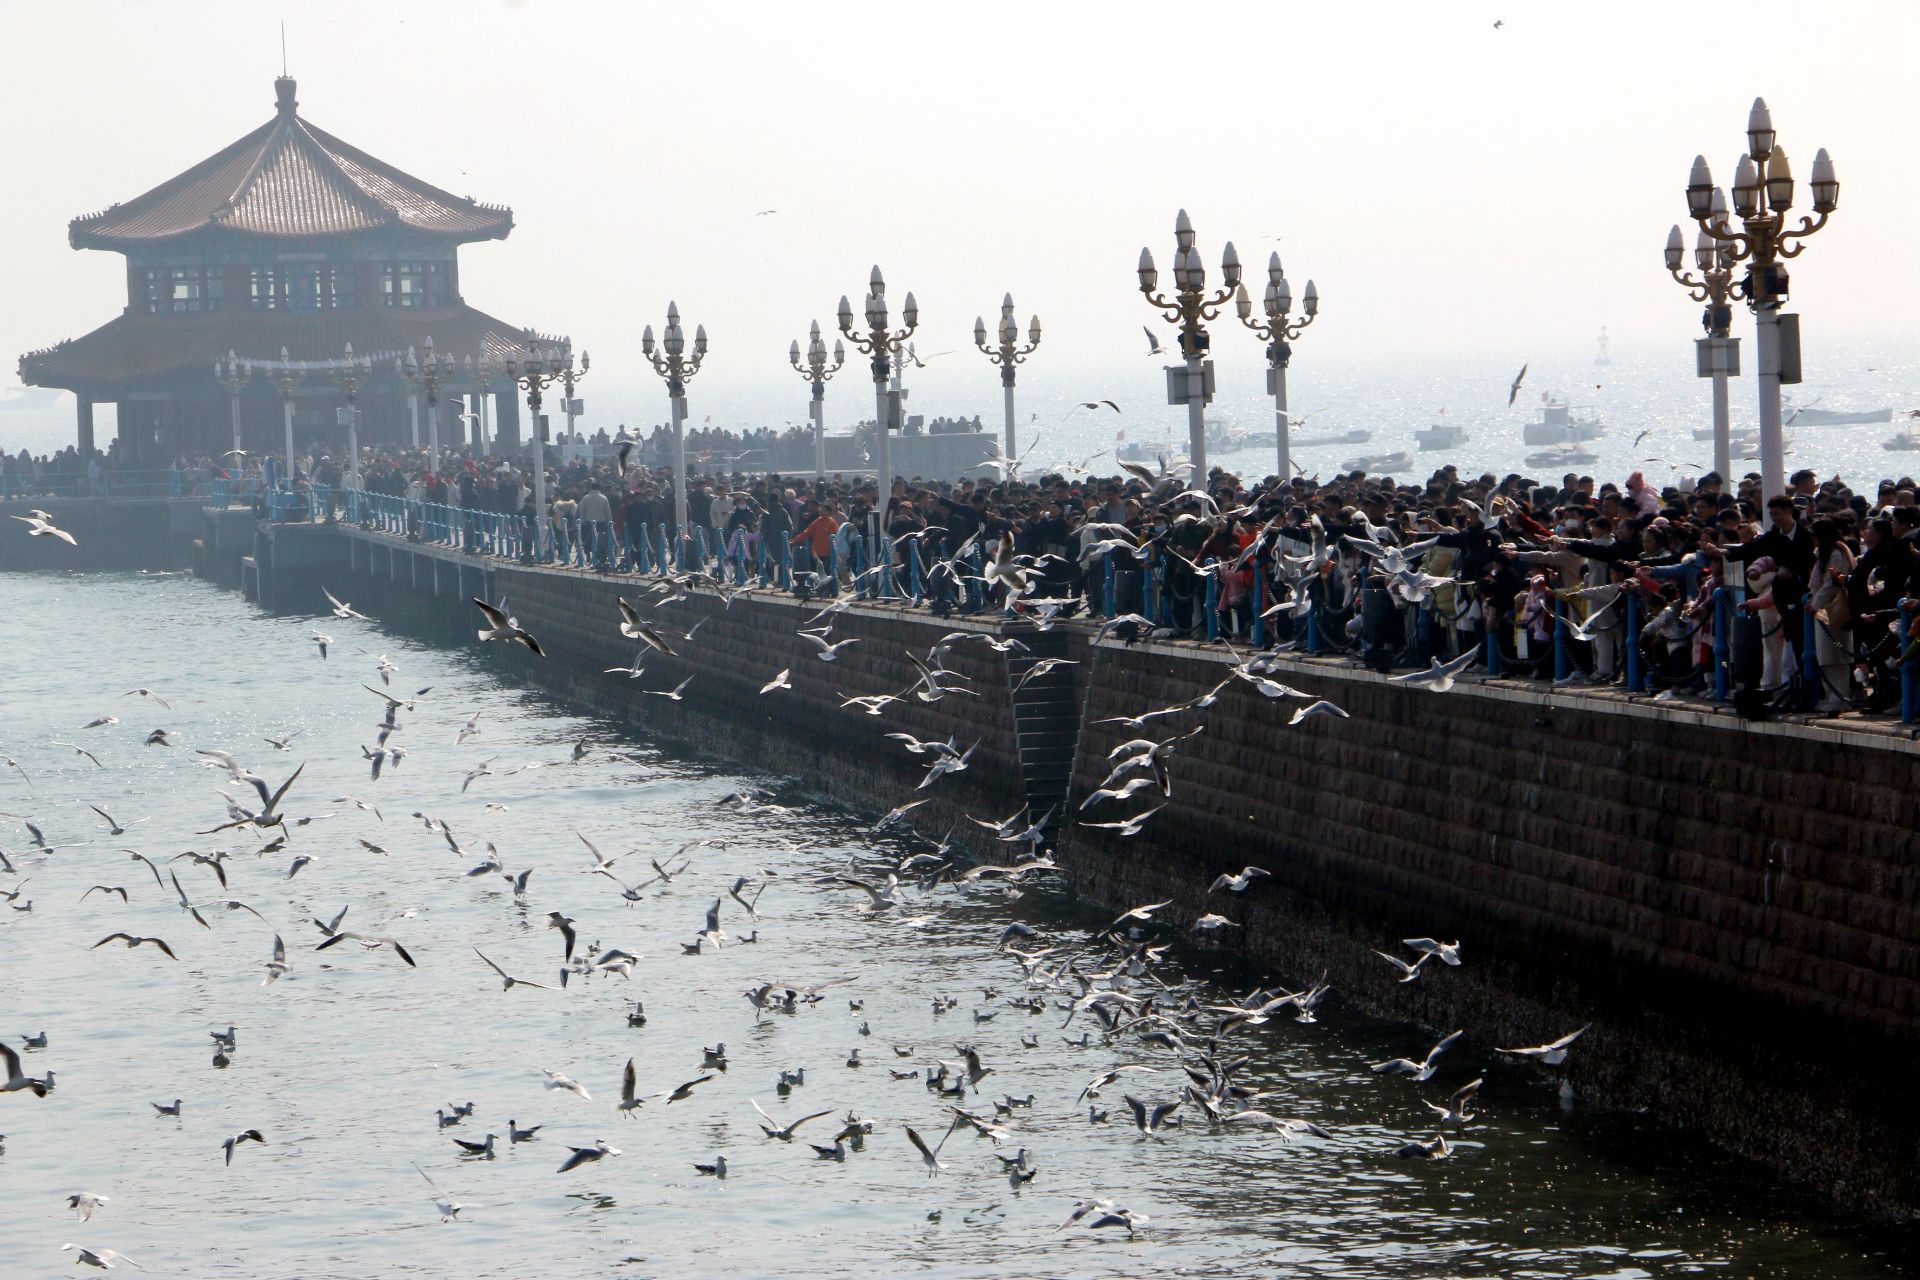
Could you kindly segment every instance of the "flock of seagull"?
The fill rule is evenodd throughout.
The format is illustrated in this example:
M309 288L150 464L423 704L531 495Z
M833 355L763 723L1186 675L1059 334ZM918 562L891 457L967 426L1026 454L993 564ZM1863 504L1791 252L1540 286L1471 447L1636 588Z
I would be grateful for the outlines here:
M1296 990L1266 985L1227 1000L1169 978L1173 949L1237 925L1216 911L1180 927L1164 917L1171 900L1135 906L1095 933L1009 922L991 950L1008 968L1007 990L984 987L972 1027L1011 1011L1065 1014L1053 1033L1070 1048L1103 1050L1122 1060L1091 1075L1071 1106L1095 1126L1114 1121L1106 1093L1116 1087L1138 1142L1162 1141L1181 1131L1264 1132L1279 1141L1351 1142L1315 1118L1280 1114L1283 1095L1260 1086L1253 1057L1235 1036L1285 1016L1310 1025L1330 990L1324 980ZM341 811L319 812L297 787L307 766L259 773L236 747L207 745L181 752L216 774L224 816L196 834L246 841L244 849L193 849L159 860L134 847L115 847L140 868L130 883L93 883L80 898L108 916L145 896L145 873L188 930L213 928L208 916L249 915L259 922L262 988L296 975L303 966L286 936L306 921L276 925L260 907L232 894L243 883L260 904L345 841L315 840L303 830ZM764 1142L792 1145L805 1125L815 1161L841 1164L897 1142L934 1177L954 1167L950 1145L964 1131L990 1142L1007 1182L1018 1191L1041 1175L1042 1155L1020 1141L1036 1096L982 1090L1016 1074L1015 1063L990 1064L963 1027L936 1052L895 1043L888 1078L923 1084L932 1121L891 1131L858 1111L824 1107L782 1124L750 1098ZM819 894L860 893L845 909L861 919L901 915L942 895L997 884L1012 897L1057 870L1050 831L1068 815L1019 811L1002 819L971 818L1009 851L1004 862L974 861L952 839L923 836L907 821L928 798L908 799L880 818L847 864L801 882ZM1155 722L1203 713L1238 684L1263 698L1298 702L1288 725L1347 713L1280 683L1270 655L1236 660L1219 684L1197 698L1114 720L1141 734L1108 752L1109 774L1077 807L1079 824L1131 837L1167 805L1178 751L1204 724L1150 737ZM548 967L524 978L469 944L475 980L519 999L554 999L573 982L633 978L647 966L641 946L581 942L580 920L557 908L544 913L555 947ZM609 855L576 831L590 865L576 867L627 906L659 900L700 859L724 856L733 840L693 839L670 854L633 849ZM423 965L463 962L403 935L410 911L365 929L344 927L352 904L321 920L312 952L340 964L392 964L394 982ZM759 942L759 932L729 931L729 920L771 924L759 903L771 886L798 886L791 871L762 867L732 877L679 947L689 957ZM1027 649L1019 639L957 630L912 659L919 677L899 693L842 695L844 709L877 716L896 703L979 696L944 660L958 645L981 644L1006 657ZM398 665L382 653L365 688L382 713L361 753L372 786L410 754L401 744L433 690L395 691ZM521 904L556 876L531 864L512 869L490 840L481 853L446 821L418 810L419 829L449 852L448 879L504 883ZM759 979L743 993L754 1024L846 999L850 1016L865 1009L849 978L809 981ZM678 1082L643 1090L634 1056L620 1069L615 1118L690 1102L730 1067L721 1042ZM712 615L683 632L659 622L658 599L620 600L611 627L640 646L632 663L609 672L636 679L655 656L676 657ZM1406 1138L1392 1152L1405 1159L1442 1160L1453 1152L1447 1134L1472 1123L1479 1076L1439 1096L1418 1098L1434 1135ZM14 913L37 910L26 891L36 860L87 857L83 841L50 842L33 818L21 819L29 844L0 854L0 872L16 878L0 897ZM28 1057L58 1054L45 1031L0 1046L0 1093L47 1098L55 1089L55 1070L28 1072ZM1117 1200L1081 1195L1055 1229L1141 1231L1149 1217ZM968 767L979 743L924 741L902 731L887 736L927 764L920 791ZM1464 962L1460 943L1413 937L1404 957L1380 952L1403 983ZM90 945L131 951L122 964L178 964L185 941L116 927ZM640 763L581 740L567 758L494 771L495 755L466 770L457 790L534 768L578 768L593 758ZM859 637L833 638L833 616L852 604L851 592L833 598L797 633L818 661L831 662ZM502 601L478 600L478 638L547 653ZM1371 1065L1375 1073L1434 1080L1459 1030L1424 1052ZM1222 903L1260 890L1269 872L1250 866L1215 878L1202 896ZM620 1158L622 1150L599 1137L565 1148L556 1177ZM983 575L1024 595L1038 577L1004 545ZM277 1139L271 1116L220 1143L221 1167ZM1584 1027L1544 1045L1498 1052L1558 1070ZM447 1138L453 1160L495 1160L499 1133ZM63 1195L83 1223L112 1219L110 1195L76 1189ZM715 810L742 815L785 811L752 787L719 799ZM724 1150L688 1163L695 1176L725 1182L747 1158ZM541 1066L542 1091L596 1105L586 1083ZM415 1161L442 1223L468 1210ZM1439 663L1400 680L1443 692L1461 667ZM662 580L650 593L682 598L690 587L727 590L698 574ZM216 1069L240 1052L237 1027L209 1032ZM68 1245L81 1265L139 1264L111 1249ZM370 634L370 618L327 592L330 616ZM508 1119L505 1149L540 1142L545 1123L524 1127ZM806 1068L781 1071L773 1090L784 1100L806 1086ZM376 800L345 794L332 802L385 823ZM439 1111L435 1130L451 1129L473 1116L473 1102ZM477 710L451 730L456 746L486 732ZM146 820L125 823L90 805L112 841ZM1152 625L1133 615L1102 625L1130 639ZM764 681L763 697L792 690L791 666ZM146 748L182 751L164 728L140 738ZM392 837L357 836L359 848L383 858ZM159 692L137 687L123 695L168 711ZM296 733L262 737L274 753L292 753ZM191 1101L152 1102L157 1116L178 1118ZM650 1021L643 999L623 1015L634 1030ZM628 881L627 860L644 858L651 871ZM943 995L930 1004L936 1019L960 1005ZM121 718L99 715L82 730L111 729ZM1053 621L1043 602L1028 616L1042 629ZM692 679L654 693L679 701ZM59 743L104 769L98 757L77 743ZM31 790L32 780L15 759L0 756ZM1024 1050L1042 1047L1036 1031L1019 1037ZM334 639L314 631L323 662ZM854 1048L845 1067L872 1065ZM202 892L188 892L181 873L198 878ZM1123 817L1098 816L1145 800Z

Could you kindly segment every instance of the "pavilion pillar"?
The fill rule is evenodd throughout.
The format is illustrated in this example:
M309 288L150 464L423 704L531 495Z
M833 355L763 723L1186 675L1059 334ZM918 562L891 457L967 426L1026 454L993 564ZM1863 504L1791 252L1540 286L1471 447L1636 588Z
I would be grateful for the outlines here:
M94 402L91 397L83 393L77 393L77 446L82 458L93 456L95 450Z
M495 441L502 452L517 450L521 441L519 404L516 391L495 392Z

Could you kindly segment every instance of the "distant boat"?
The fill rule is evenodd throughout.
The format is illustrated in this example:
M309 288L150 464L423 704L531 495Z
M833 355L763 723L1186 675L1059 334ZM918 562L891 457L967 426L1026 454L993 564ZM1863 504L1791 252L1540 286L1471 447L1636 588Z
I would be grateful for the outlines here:
M1610 365L1609 341L1605 325L1599 333L1597 353L1593 364L1602 367Z
M1369 442L1373 436L1369 430L1357 429L1340 434L1312 437L1293 438L1290 442L1292 448L1310 448L1337 445L1360 444Z
M1549 395L1543 396L1539 418L1525 427L1522 441L1528 445L1558 445L1579 443L1600 438L1606 434L1605 426L1594 416L1581 417L1564 401Z
M1446 423L1437 423L1415 432L1415 440L1419 451L1442 451L1454 449L1468 442L1469 438L1464 426Z
M1404 450L1386 454L1363 456L1340 463L1340 469L1344 472L1361 471L1373 474L1388 474L1409 469L1413 464L1410 454Z
M1546 449L1527 455L1525 459L1526 465L1534 467L1565 467L1590 465L1600 460L1597 454L1573 444L1567 444Z
M1814 426L1865 425L1892 422L1893 413L1892 408L1852 411L1823 409L1809 406L1804 408L1790 408L1785 421L1795 425Z
M1909 427L1904 429L1891 438L1882 442L1882 448L1889 451L1920 451L1920 429Z

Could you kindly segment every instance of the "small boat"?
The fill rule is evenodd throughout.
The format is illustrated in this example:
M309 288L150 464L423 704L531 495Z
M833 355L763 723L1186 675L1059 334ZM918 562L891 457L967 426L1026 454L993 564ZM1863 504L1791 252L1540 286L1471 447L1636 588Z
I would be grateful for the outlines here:
M1529 467L1570 467L1591 465L1599 460L1598 455L1577 445L1567 444L1546 449L1527 455L1525 462Z
M1574 444L1598 439L1605 434L1605 426L1588 411L1588 417L1577 416L1568 403L1549 394L1543 398L1538 419L1524 427L1523 442L1527 445L1555 445Z
M1342 472L1360 471L1372 474L1388 474L1409 469L1413 464L1411 456L1406 450L1385 454L1364 456L1348 460L1339 465Z
M1290 442L1292 448L1305 448L1368 443L1372 437L1372 432L1362 429L1358 429L1335 435L1293 438Z
M1893 410L1889 408L1853 411L1823 409L1814 407L1796 408L1789 407L1785 421L1797 425L1818 426L1861 425L1892 422Z
M1468 442L1469 438L1464 426L1446 423L1436 423L1429 427L1415 432L1415 440L1419 451L1441 451L1454 449Z
M1882 442L1882 449L1890 451L1920 451L1920 428L1909 427L1904 429L1891 438Z

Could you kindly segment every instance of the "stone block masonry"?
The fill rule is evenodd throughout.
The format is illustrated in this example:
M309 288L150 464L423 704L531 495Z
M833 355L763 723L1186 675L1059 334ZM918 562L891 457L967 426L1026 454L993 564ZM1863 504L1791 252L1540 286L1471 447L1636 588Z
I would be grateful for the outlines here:
M1233 942L1292 983L1321 977L1372 1010L1465 1028L1481 1046L1538 1044L1591 1020L1572 1077L1585 1094L1682 1123L1856 1202L1913 1207L1920 1125L1883 1107L1920 1049L1920 796L1914 747L1904 739L1747 724L1501 686L1434 695L1338 664L1298 659L1276 678L1351 715L1286 726L1297 701L1268 699L1236 680L1210 710L1159 720L1157 738L1205 723L1174 757L1168 807L1131 840L1080 827L1062 832L1062 863L1087 896L1122 905L1171 897L1174 920L1217 910L1240 923ZM1087 654L1087 700L1073 794L1083 796L1107 774L1106 753L1133 731L1094 722L1201 695L1226 675L1231 659L1183 645L1103 646ZM1421 936L1463 941L1467 963L1402 986L1373 949L1409 956L1398 940ZM1274 873L1245 895L1205 894L1214 876L1252 864Z

